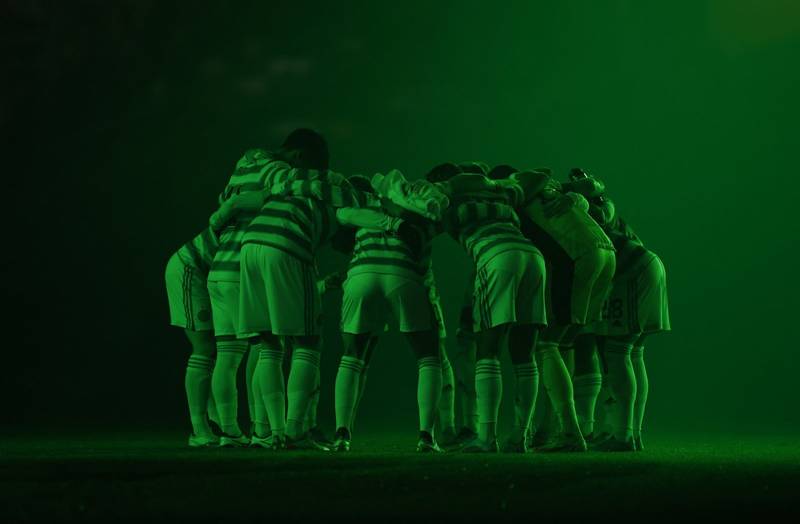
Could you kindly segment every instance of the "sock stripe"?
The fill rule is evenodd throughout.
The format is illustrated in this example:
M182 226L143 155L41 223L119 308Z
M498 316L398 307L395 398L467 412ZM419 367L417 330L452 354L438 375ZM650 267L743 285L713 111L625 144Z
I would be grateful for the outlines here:
M362 368L360 366L353 364L344 363L340 363L339 368L340 369L348 369L353 371L357 373L361 373L362 372Z
M266 349L262 349L259 354L259 360L275 360L282 361L284 357L283 350Z
M217 342L217 351L220 353L245 353L249 344L245 341L227 341L225 342Z
M631 354L633 346L629 344L623 344L607 343L605 349L605 353L608 354L623 355L623 356Z
M436 367L441 368L441 363L438 357L425 357L417 360L418 368L420 369L428 367Z
M312 350L296 349L293 355L293 360L302 360L313 364L318 366L320 362L320 353Z

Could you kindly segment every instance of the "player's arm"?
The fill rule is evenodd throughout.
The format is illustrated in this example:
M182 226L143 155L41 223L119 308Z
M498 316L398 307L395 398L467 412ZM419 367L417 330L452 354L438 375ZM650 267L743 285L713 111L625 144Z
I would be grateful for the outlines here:
M317 281L317 288L320 295L324 294L326 291L334 289L340 289L347 276L347 269L335 272L334 272Z
M601 198L594 198L590 200L589 212L590 216L602 227L608 227L616 220L616 209L612 200L606 197Z
M336 220L340 225L366 229L376 231L396 233L403 222L402 218L390 216L378 208L361 208L345 207L336 210Z
M498 181L504 185L508 194L511 199L513 207L521 207L538 197L547 198L551 198L561 189L559 184L551 177L549 168L537 168L532 170L521 171L513 174L507 179Z
M583 195L585 198L590 199L596 198L604 195L606 190L604 183L600 180L593 177L587 176L586 178L582 178L562 183L563 191L577 193Z
M215 230L220 230L232 219L240 213L245 212L256 212L263 207L267 194L263 191L248 191L243 193L235 194L220 204L219 209L212 214L209 220L210 227Z
M417 180L410 183L400 171L394 169L385 175L379 173L374 175L371 180L371 185L381 198L389 200L398 206L408 211L433 220L439 220L444 210L448 207L449 203L447 195L443 193L437 185L424 180Z
M332 185L339 186L347 182L345 175L328 170L319 170L300 168L295 168L283 160L273 157L264 167L264 189L269 189L272 185L283 182L289 183L296 181L323 180Z
M266 195L291 196L316 199L327 203L336 208L351 207L378 207L378 202L373 196L358 190L345 180L316 180L285 180L274 183L264 190Z

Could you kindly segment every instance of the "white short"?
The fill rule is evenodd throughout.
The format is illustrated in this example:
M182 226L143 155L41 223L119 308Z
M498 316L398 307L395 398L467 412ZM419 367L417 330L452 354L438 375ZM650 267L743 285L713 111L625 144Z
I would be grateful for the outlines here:
M321 331L321 299L317 285L318 276L315 267L279 249L258 244L245 244L241 251L241 281L240 316L238 326L240 338L247 334L267 332L283 336L304 336L319 335Z
M428 290L422 282L394 275L373 273L360 273L349 277L344 283L341 322L341 332L353 334L372 333L382 333L387 322L396 325L401 332L411 333L438 329L434 310L429 299Z
M171 325L194 331L210 331L214 329L212 321L212 310L204 272L200 272L197 268L186 264L175 254L169 259L165 273L165 277L170 315Z
M477 273L474 287L473 312L474 331L479 332L504 324L530 324L547 325L545 295L545 263L541 254L520 250L510 250L498 254L486 263Z

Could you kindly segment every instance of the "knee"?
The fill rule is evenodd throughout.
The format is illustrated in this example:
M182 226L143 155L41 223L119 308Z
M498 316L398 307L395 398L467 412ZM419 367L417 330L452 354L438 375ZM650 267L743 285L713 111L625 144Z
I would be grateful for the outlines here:
M371 356L372 351L368 351L373 338L370 334L351 334L345 333L342 338L343 342L343 356L354 358L367 362L367 358Z
M521 364L530 363L533 359L533 347L529 346L516 347L512 346L509 351L512 364L516 365Z
M604 349L604 355L606 362L610 365L617 364L615 363L630 361L633 348L633 343L629 340L623 337L618 338L610 338L606 341Z
M418 360L425 358L434 357L441 362L441 355L438 348L428 344L422 344L414 348L415 357Z
M643 357L644 347L642 346L634 346L631 351L631 360L643 361Z
M498 359L499 353L496 348L488 347L477 347L476 350L476 360L493 359Z
M319 336L314 335L312 336L298 336L292 337L293 346L315 351L320 351L321 347L320 340Z
M192 348L192 355L195 356L209 358L213 358L216 351L216 344L213 335L209 332L203 332L202 335L199 333L193 333L193 336L189 337Z
M543 361L553 359L560 359L561 357L558 344L554 342L546 340L541 340L536 344L535 352Z

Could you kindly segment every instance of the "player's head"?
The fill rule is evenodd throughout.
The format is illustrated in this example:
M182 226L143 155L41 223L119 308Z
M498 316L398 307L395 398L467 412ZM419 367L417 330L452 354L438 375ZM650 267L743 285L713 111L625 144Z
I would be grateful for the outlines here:
M448 180L454 176L463 173L460 167L454 163L450 162L446 162L438 165L431 169L426 175L426 179L430 182L442 182Z
M470 162L463 162L458 165L463 173L469 173L486 175L489 171L488 165L482 162L472 161Z
M281 148L281 153L287 161L294 167L312 169L324 170L328 169L329 163L329 153L327 143L324 137L319 133L313 130L305 128L298 128L291 132L286 138Z
M488 177L494 180L504 179L509 177L512 174L517 172L518 170L510 165L504 164L499 165L495 166L488 172Z
M369 178L363 175L353 175L349 177L348 176L348 180L355 189L362 192L366 193L370 193L374 194L375 192L374 188L373 188Z

